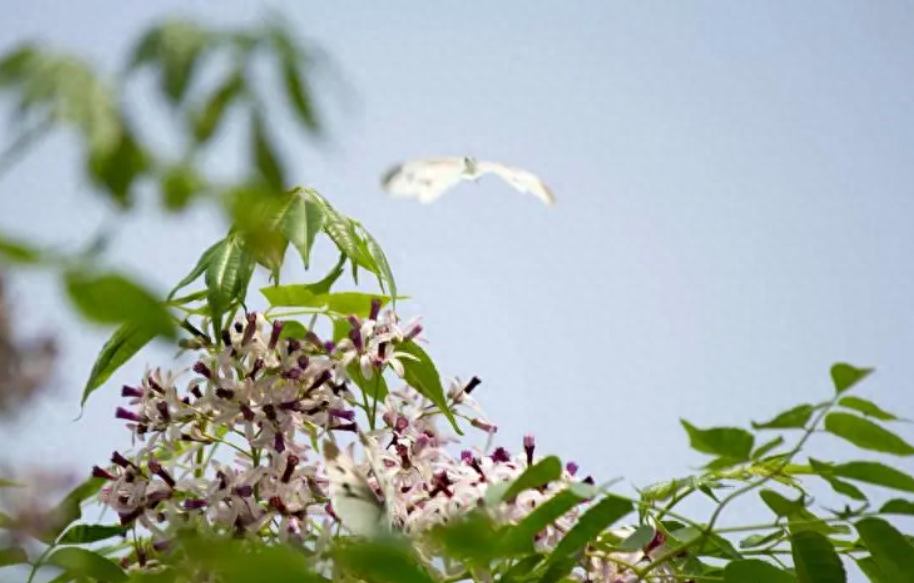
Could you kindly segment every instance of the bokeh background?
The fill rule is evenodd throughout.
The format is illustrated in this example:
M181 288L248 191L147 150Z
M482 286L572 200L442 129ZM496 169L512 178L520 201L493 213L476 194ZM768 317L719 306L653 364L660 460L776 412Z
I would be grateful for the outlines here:
M406 315L424 314L431 352L445 376L482 377L478 398L499 427L498 441L517 448L524 433L535 433L539 448L577 461L588 474L640 484L688 473L703 460L688 448L680 417L702 426L760 421L796 403L829 398L828 368L837 360L878 369L859 389L891 411L914 418L914 228L914 124L910 124L914 97L914 8L906 2L536 2L515 0L492 3L353 2L269 4L331 58L313 80L329 124L324 142L303 143L292 126L278 133L295 182L314 186L344 212L360 219L385 247L402 290L413 298L401 306ZM114 415L120 384L137 382L145 365L167 365L174 351L161 345L149 348L96 393L78 422L81 387L108 332L77 320L51 275L20 272L8 282L16 327L23 332L55 331L63 351L51 390L15 422L0 427L0 447L7 461L49 464L81 473L130 441ZM0 3L0 51L31 37L81 52L112 72L120 67L131 42L157 18L178 13L214 24L241 24L262 18L268 7L251 2L137 2L32 0ZM111 210L85 184L71 137L52 138L0 180L0 229L65 247L84 244ZM213 206L201 205L179 218L165 215L151 197L118 224L111 262L165 292L226 227ZM421 155L469 155L524 166L544 176L559 201L550 209L492 179L462 186L433 206L388 199L379 188L379 176L390 164ZM313 274L290 268L289 277L317 280L336 257L325 245ZM229 173L245 153L227 147L207 163ZM135 107L156 110L152 86L130 96ZM851 454L832 440L811 450L833 458ZM165 125L151 124L151 139L168 140ZM911 458L888 460L906 472L914 471Z

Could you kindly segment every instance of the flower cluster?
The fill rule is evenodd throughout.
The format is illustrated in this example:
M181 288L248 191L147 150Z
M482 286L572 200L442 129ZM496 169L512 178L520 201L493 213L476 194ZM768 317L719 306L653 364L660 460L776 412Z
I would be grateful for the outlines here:
M416 355L404 345L421 340L422 326L415 321L402 327L396 315L375 302L367 318L349 317L347 329L337 341L324 340L311 331L299 339L284 333L284 324L252 312L226 330L219 346L202 346L201 357L189 370L175 374L159 370L148 371L139 385L122 388L130 406L117 408L116 416L126 421L140 447L129 457L115 451L108 468L94 467L93 474L108 480L99 499L118 514L121 524L137 526L150 532L149 543L130 558L138 567L148 567L156 552L167 548L177 529L188 526L262 539L292 541L318 551L341 525L334 511L325 463L317 448L321 440L344 441L360 431L375 447L378 464L355 465L382 500L393 525L406 536L415 536L481 505L490 486L514 480L536 461L534 437L524 437L522 449L513 455L503 447L458 450L455 439L436 427L441 411L409 384L380 395L380 379L388 370L403 380ZM515 523L574 482L593 483L592 477L579 478L577 464L568 463L559 479L537 489L528 489L490 509L497 522ZM472 394L481 381L475 377L465 384L455 380L446 394L450 411L492 438L498 428L484 417ZM627 580L619 561L592 553L579 571L582 578L610 583ZM540 551L551 550L578 519L580 509L575 507L536 535L535 544ZM624 558L636 562L647 555Z

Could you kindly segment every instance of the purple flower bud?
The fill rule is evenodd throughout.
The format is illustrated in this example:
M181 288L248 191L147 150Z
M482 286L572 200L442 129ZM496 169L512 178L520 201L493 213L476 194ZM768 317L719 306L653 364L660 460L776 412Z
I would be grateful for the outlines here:
M227 389L221 388L217 388L215 392L216 396L223 399L230 400L234 398L234 391Z
M497 447L491 456L492 460L497 463L502 462L506 462L510 461L510 455L504 447Z
M234 491L236 495L243 498L247 498L253 495L253 486L245 484L235 487Z
M379 362L378 365L383 364L383 362L386 357L389 344L388 342L383 342L378 345L377 350L377 358Z
M468 450L462 450L460 454L460 458L463 462L467 463L472 460L473 460L475 456L474 456L472 452Z
M201 361L194 364L193 369L196 373L207 378L208 379L212 379L212 375L211 371L207 365Z
M98 478L103 478L112 481L116 480L116 477L112 474L98 466L93 466L92 471L92 476Z
M566 465L566 469L569 474L573 476L576 474L579 468L578 464L572 461L573 462L568 462Z
M115 417L119 419L135 422L139 422L143 420L139 415L133 412L127 410L121 407L117 407Z
M119 521L122 526L128 525L135 521L137 518L145 512L145 507L140 507L128 513L119 514Z
M221 333L221 338L225 346L228 347L232 345L231 335L229 331L230 330L224 329Z
M593 477L591 476L586 476L582 481L582 482L590 485L594 485L595 481Z
M488 433L496 433L498 428L494 425L484 421L478 418L471 419L471 425L484 431Z
M273 322L271 334L268 347L271 350L275 349L277 343L280 335L284 326L284 322L280 320L277 320Z
M169 473L165 470L157 460L151 459L148 463L149 470L163 480L170 488L174 488L176 483Z
M143 392L142 389L128 386L127 384L122 387L121 396L124 397L134 397L138 398L143 396Z
M240 408L243 416L245 420L249 422L254 420L255 414L251 408L247 404L242 404Z
M204 508L207 506L207 501L203 499L186 499L183 504L185 509L192 510L196 510Z
M289 338L287 342L287 354L290 355L300 350L301 348L301 344L298 340L293 338Z
M354 328L349 331L349 337L353 344L356 350L361 353L364 348L362 336L360 331L358 328Z
M342 431L357 432L357 426L355 422L350 423L340 424L330 428L331 430Z
M248 379L254 379L255 377L260 371L264 366L264 360L261 358L257 358L254 363L251 370L248 375Z
M473 376L467 384L464 389L464 393L469 394L480 384L481 384L481 380L477 376Z
M421 324L415 324L408 332L404 337L406 341L412 340L419 336L422 332L423 328Z
M277 417L276 414L276 410L274 404L267 404L262 407L262 410L267 418L272 421L275 421Z
M151 375L147 377L147 382L152 390L160 394L164 394L164 389L158 384L154 378Z
M195 384L190 388L190 392L194 397L198 399L202 398L202 393L200 390L199 386Z
M527 462L528 466L533 464L533 456L535 448L535 440L533 435L525 435L523 439L523 446L526 454Z
M371 302L371 307L369 315L369 320L377 320L382 303L382 301L378 298L373 298Z
M305 393L306 395L318 388L325 383L330 380L331 376L332 376L330 370L326 370L320 374L308 389L307 389Z
M289 455L287 459L286 466L282 475L281 480L284 483L288 483L291 479L293 473L300 460L297 456L293 455Z
M274 448L276 452L281 453L285 451L285 445L283 435L280 433L274 433Z
M167 552L173 546L171 541L166 540L164 541L157 541L152 544L152 547L156 552L161 553Z
M329 340L323 343L324 350L328 353L332 353L335 350L336 346L334 342L330 340Z
M170 422L170 414L168 405L165 401L161 401L156 404L156 408L163 422Z
M247 316L247 324L244 329L244 333L242 338L241 345L244 346L248 344L251 340L256 330L257 322L257 312L250 312Z
M288 380L295 380L300 378L302 372L301 369L296 368L292 368L283 372L281 376Z
M300 355L297 359L297 363L299 368L303 370L307 369L310 363L308 356L304 355Z
M406 417L402 415L398 415L393 430L398 433L401 433L407 429L409 425L409 421Z
M355 419L355 410L347 410L332 408L328 409L328 413L330 416L351 421Z

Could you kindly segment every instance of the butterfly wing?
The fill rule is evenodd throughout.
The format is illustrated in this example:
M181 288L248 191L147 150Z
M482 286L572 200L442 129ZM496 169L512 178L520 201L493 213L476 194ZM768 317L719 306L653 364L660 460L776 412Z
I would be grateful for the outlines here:
M546 204L552 206L555 201L553 193L539 177L528 171L492 162L479 162L476 167L480 175L488 173L496 175L505 181L511 186L522 193L532 194Z
M464 158L452 157L445 158L433 158L410 161L394 167L387 172L382 179L382 187L395 198L415 198L424 203L430 203L436 200L445 192L460 182L465 176L466 164Z
M332 442L326 441L324 445L324 454L329 482L329 492L333 509L343 525L356 536L375 537L384 533L389 523L386 504L378 498L363 474L359 472L351 458L345 454Z

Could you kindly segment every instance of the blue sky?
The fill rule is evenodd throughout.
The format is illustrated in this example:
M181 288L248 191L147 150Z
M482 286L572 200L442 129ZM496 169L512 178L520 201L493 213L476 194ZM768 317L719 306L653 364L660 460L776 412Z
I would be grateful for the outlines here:
M879 369L860 391L891 410L914 417L914 273L909 260L914 247L914 150L912 140L914 10L905 2L638 2L342 3L274 3L298 30L330 53L345 84L328 75L315 83L327 106L331 139L321 147L301 143L288 128L279 132L296 181L315 186L343 210L360 218L385 246L403 290L414 298L403 310L424 315L431 350L444 374L483 378L479 396L507 445L534 432L543 451L555 452L604 479L621 475L637 485L690 471L702 458L689 452L679 417L701 426L759 420L800 402L829 397L828 366L843 360ZM139 377L144 363L166 364L170 351L154 349L116 375L76 424L78 395L105 333L74 320L51 277L31 273L14 279L12 291L26 330L58 329L66 348L55 391L17 426L0 431L9 458L54 461L77 468L104 461L114 447L127 447L127 435L113 417L116 387ZM32 36L78 51L113 71L129 42L156 17L177 11L213 23L238 24L263 16L266 5L234 1L132 3L30 1L0 5L0 49ZM0 182L4 204L0 227L62 245L84 240L108 212L81 181L74 145L62 137L48 142ZM380 172L403 158L443 154L476 156L526 167L544 176L559 200L551 210L493 180L462 186L432 207L386 199L378 187ZM114 264L128 267L162 291L181 277L224 226L209 208L199 208L177 221L146 209L123 220ZM823 438L812 445L820 456L848 456L851 451ZM230 166L234 151L211 163ZM888 460L910 472L914 461Z

